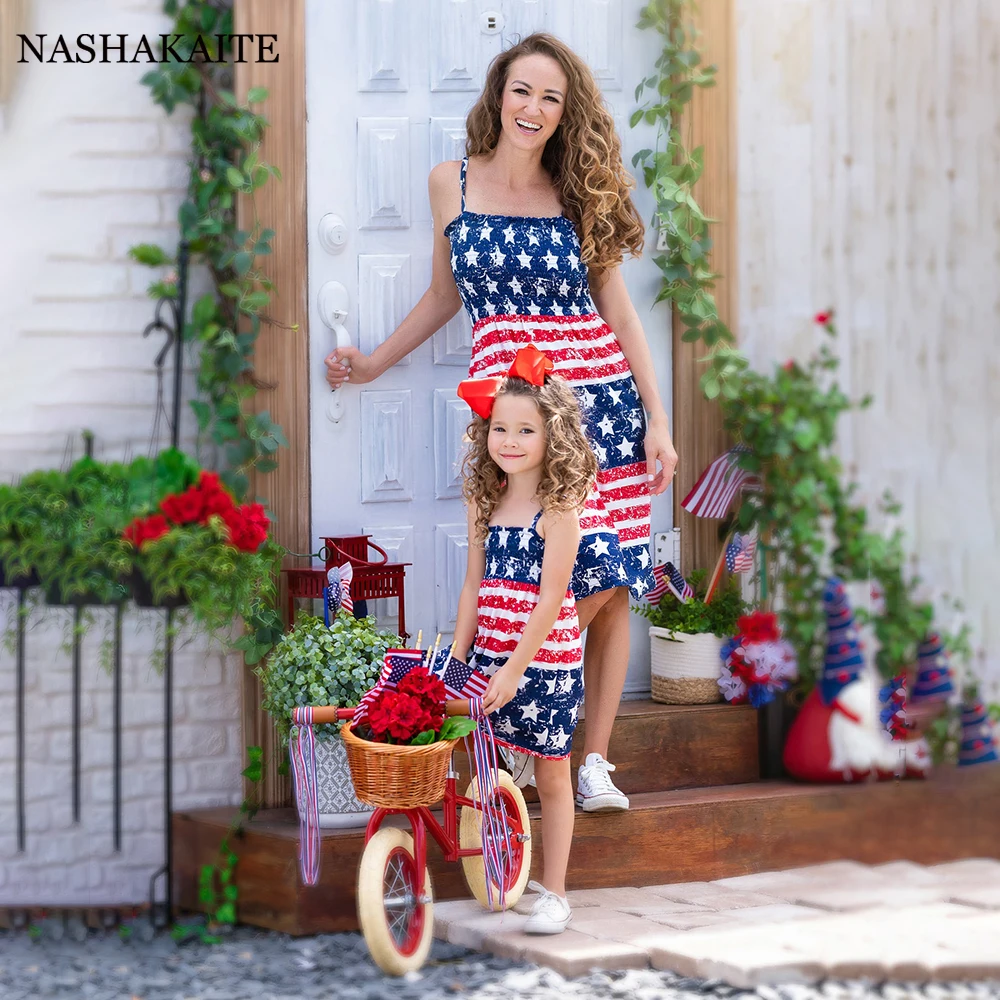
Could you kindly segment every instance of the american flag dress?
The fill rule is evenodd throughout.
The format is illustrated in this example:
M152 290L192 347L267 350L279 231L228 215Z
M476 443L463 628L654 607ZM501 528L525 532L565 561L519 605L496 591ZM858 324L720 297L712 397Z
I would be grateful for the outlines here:
M598 460L599 474L581 517L582 538L570 586L577 599L613 587L628 586L634 599L640 598L653 587L650 541L650 496L643 443L646 427L644 410L628 364L615 335L598 313L592 298L575 226L568 217L510 216L469 212L465 205L467 157L461 163L461 213L443 230L452 247L451 264L456 284L474 326L470 378L506 375L518 349L532 342L552 360L555 372L573 387L583 415L583 427Z
M555 624L522 677L513 700L491 715L496 743L536 756L560 760L568 756L584 693L581 640L575 600L568 588ZM536 530L541 511L529 527L490 526L485 544L485 570L478 597L477 634L473 644L476 668L490 677L505 664L516 648L531 613L539 601L544 541Z

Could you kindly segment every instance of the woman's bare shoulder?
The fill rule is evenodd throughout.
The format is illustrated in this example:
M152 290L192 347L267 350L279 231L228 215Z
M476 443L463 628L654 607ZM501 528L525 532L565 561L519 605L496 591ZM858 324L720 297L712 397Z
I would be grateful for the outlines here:
M461 206L461 194L460 175L461 161L443 161L432 168L429 175L428 187L432 216L443 230L449 222L459 214Z

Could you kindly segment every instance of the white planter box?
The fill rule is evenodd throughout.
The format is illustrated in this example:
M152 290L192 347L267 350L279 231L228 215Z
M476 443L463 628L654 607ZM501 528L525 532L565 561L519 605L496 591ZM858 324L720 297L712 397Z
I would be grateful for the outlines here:
M653 700L671 704L705 704L722 700L722 695L717 682L721 672L721 657L722 639L712 634L682 634L654 626L649 628L651 651L651 687Z
M321 828L344 828L364 825L373 811L372 807L361 802L356 798L343 741L337 736L316 742L316 766L319 812L319 824Z

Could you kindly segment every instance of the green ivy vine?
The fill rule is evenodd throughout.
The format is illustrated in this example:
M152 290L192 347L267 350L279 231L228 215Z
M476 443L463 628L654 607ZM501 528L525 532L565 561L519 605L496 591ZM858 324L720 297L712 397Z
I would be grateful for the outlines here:
M218 35L229 36L233 31L232 1L164 0L163 11L172 19L171 34L181 38L173 47L186 60L200 38L212 61L164 62L141 78L155 102L171 115L180 105L192 108L188 190L177 216L180 229L178 246L173 252L155 244L140 244L130 249L131 258L144 265L172 268L149 285L150 297L176 299L183 247L193 263L205 266L215 289L194 301L183 328L184 341L197 347L199 360L197 382L199 397L190 402L201 435L206 435L223 454L224 480L238 498L246 497L251 469L263 474L276 468L278 447L287 446L285 435L266 410L255 414L249 404L261 384L253 374L254 345L264 325L280 325L266 315L274 287L258 265L259 258L270 254L274 231L261 225L253 194L272 177L280 179L279 169L260 160L260 144L268 121L254 109L268 98L265 88L251 88L242 102L231 90L233 71L227 62L219 62ZM253 223L249 229L236 228L236 196L245 195L252 208Z

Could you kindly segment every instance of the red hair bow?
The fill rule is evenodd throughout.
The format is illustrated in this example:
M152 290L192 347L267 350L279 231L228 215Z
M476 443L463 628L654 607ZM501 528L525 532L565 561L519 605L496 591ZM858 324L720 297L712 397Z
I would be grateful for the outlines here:
M459 384L457 391L458 396L466 401L472 410L483 419L489 419L497 392L504 380L500 376L475 379L466 379ZM519 349L506 377L516 377L538 386L544 385L545 376L554 369L553 362L532 343Z

